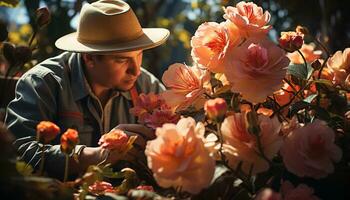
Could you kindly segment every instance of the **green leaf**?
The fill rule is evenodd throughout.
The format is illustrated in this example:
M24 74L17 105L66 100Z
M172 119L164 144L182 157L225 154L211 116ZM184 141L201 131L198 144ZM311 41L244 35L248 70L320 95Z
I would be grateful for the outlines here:
M97 197L96 200L128 200L128 198L123 196L118 195L113 193L107 193L105 194Z
M310 103L319 95L317 94L313 94L311 95L310 95L303 100L305 102Z
M308 64L306 69L304 64L292 64L288 66L287 74L288 74L292 75L303 80L307 80L313 73L313 68Z
M19 0L1 0L0 2L0 6L11 7L12 7L12 8L17 6L19 2Z
M32 166L28 164L25 162L21 161L17 161L16 164L16 168L18 172L19 173L24 176L28 176L32 175L33 171L33 170Z
M294 116L297 112L303 109L308 108L311 104L307 102L303 101L299 101L295 103L290 106L289 115L290 117Z
M102 174L104 177L111 178L124 178L124 176L122 172L113 172L113 168L111 166L107 166L103 168Z

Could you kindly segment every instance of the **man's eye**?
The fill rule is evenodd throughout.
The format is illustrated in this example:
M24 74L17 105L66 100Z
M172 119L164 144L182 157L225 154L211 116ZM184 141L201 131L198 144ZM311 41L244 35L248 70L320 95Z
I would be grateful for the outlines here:
M127 62L127 59L116 59L115 62L119 63L123 63Z

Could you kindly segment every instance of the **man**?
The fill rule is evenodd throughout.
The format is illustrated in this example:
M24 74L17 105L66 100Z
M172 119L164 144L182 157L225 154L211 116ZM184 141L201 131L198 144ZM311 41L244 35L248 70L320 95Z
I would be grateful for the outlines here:
M81 144L76 149L79 155L79 163L70 160L70 171L72 175L82 172L90 165L99 163L107 153L97 145L98 141L102 134L106 133L116 126L126 131L130 134L138 134L138 145L143 149L146 140L152 138L154 133L141 125L131 125L137 121L130 115L129 110L138 93L160 92L164 90L164 86L152 75L141 67L143 50L155 47L165 42L169 35L169 31L161 28L142 28L130 6L121 0L101 0L91 4L85 4L81 11L78 31L59 38L54 45L66 52L58 56L44 61L25 73L18 82L16 90L16 98L8 105L5 123L18 139L14 143L22 159L37 168L40 162L41 149L35 140L36 132L36 125L41 121L53 121L60 127L62 132L69 128L74 128L78 130ZM45 170L50 176L62 177L64 167L64 156L60 150L58 136L52 145L48 145L45 154ZM113 165L116 161L112 153L108 159ZM131 152L129 157L137 156Z

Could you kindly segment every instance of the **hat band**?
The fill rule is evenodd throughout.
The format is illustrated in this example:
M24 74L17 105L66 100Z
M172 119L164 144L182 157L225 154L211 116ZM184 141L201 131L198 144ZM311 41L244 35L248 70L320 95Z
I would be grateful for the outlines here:
M141 30L136 33L138 34L132 34L137 36L132 38L128 37L120 37L115 39L107 40L106 39L102 40L96 40L90 39L92 40L81 38L78 34L77 40L81 43L91 44L94 45L99 45L97 44L104 45L114 43L125 43L130 42L136 40L142 36L144 35L144 33L141 28Z

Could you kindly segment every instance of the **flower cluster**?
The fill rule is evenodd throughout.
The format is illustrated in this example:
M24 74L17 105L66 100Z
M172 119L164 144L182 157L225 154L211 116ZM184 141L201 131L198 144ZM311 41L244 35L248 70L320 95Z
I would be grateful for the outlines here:
M240 2L235 7L231 6L224 8L223 22L206 22L200 25L191 40L193 64L189 66L185 64L176 63L169 66L161 78L167 89L159 95L163 98L161 103L154 94L140 96L144 105L141 109L132 109L140 120L146 121L143 115L158 109L159 105L165 103L183 117L179 121L163 123L162 117L153 118L162 122L156 129L156 138L148 142L145 152L149 166L157 183L162 187L170 187L196 195L213 183L215 165L224 165L230 174L245 183L240 185L255 199L319 199L311 186L303 182L303 177L315 180L325 179L335 173L337 165L347 168L342 161L344 149L341 145L339 134L348 134L350 125L345 112L349 110L350 84L350 52L348 48L343 51L337 51L332 57L317 38L315 43L304 43L309 33L306 27L298 26L295 31L282 32L277 45L266 35L272 27L269 23L270 14L252 2ZM278 193L268 188L268 179L278 183ZM295 187L289 180L297 180L301 183ZM257 193L248 185L253 185L261 190Z

